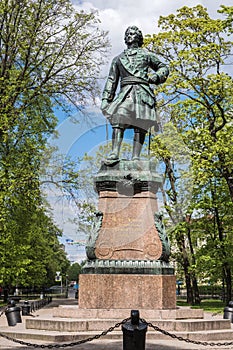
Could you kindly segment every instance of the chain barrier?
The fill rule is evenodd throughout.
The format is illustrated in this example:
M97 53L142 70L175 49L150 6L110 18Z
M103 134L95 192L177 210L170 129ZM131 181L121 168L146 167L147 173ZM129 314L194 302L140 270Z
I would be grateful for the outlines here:
M62 348L71 347L79 345L96 340L103 336L104 336L113 331L117 328L124 324L131 319L129 317L117 323L113 326L99 334L85 339L74 342L69 343L57 344L35 344L28 342L27 342L10 337L2 333L0 333L0 337L2 337L6 339L22 345L29 346L31 347L44 349L45 348L51 349L56 348Z
M120 322L116 323L115 325L104 331L99 334L75 342L59 344L36 344L28 342L13 338L4 334L0 332L0 337L4 338L10 341L23 345L31 347L44 349L45 348L51 349L56 348L64 348L76 346L89 342L96 340L104 336L118 328L122 325L131 320L131 317L124 319ZM187 343L191 343L196 345L209 346L213 347L214 346L229 346L233 345L233 342L228 342L220 343L201 341L192 340L187 338L183 338L182 336L178 336L160 328L158 326L154 325L150 322L148 322L144 319L140 318L140 321L144 323L149 327L153 328L154 330L179 341L183 341ZM0 313L0 318L5 310L5 309Z
M154 330L159 332L172 338L175 339L189 343L196 344L194 345L212 346L229 346L233 345L233 342L217 343L202 341L197 341L186 338L184 338L180 336L178 336L160 328L147 321L143 319L140 319L140 321L144 323L149 327L153 328Z

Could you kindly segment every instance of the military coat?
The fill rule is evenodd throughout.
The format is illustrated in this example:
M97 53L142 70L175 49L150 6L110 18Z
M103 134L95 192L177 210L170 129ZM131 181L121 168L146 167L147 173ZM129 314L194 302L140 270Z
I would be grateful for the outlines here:
M157 120L155 95L150 85L151 83L157 85L165 82L169 73L167 66L158 59L157 56L145 49L141 48L134 48L132 49L127 49L119 55L113 59L111 65L108 77L103 91L101 108L104 115L114 123L114 119L117 115L120 107L124 105L127 111L127 97L132 95L134 100L133 102L134 110L131 112L135 119L141 120L145 122L149 120L149 124L153 125ZM119 82L120 84L120 88L118 93L116 94ZM132 106L128 107L132 110Z

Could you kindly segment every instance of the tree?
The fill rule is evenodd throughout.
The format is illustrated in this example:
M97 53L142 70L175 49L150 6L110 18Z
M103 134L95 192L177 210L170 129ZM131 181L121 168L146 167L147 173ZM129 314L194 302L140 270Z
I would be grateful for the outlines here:
M161 17L159 23L162 29L161 33L147 40L147 45L159 52L170 65L172 73L167 81L165 92L175 101L172 105L173 110L171 118L192 153L192 160L196 166L197 175L205 181L213 171L213 169L217 169L228 184L229 192L233 201L232 183L233 179L232 172L232 148L230 142L233 130L231 123L233 106L232 101L232 79L227 73L227 69L232 53L232 41L225 36L230 33L230 26L226 27L226 20L211 19L203 6L199 5L193 8L184 7L178 10L177 16L173 15L166 17Z
M4 239L1 239L1 274L2 272L1 282L9 287L16 286L30 287L35 286L39 287L46 286L53 281L56 271L61 271L65 274L69 264L68 260L59 243L58 238L61 233L52 221L48 214L46 215L44 208L33 208L32 210L23 208L19 205L12 208L12 218L9 218L9 225L7 225L8 230L5 233Z
M160 119L163 126L163 132L153 137L151 144L151 153L157 157L163 165L161 168L164 174L161 189L164 207L168 215L167 226L172 245L176 245L177 249L173 248L173 252L172 256L175 261L178 268L181 266L185 277L187 293L187 302L191 304L199 304L200 300L195 271L193 267L195 264L195 257L189 221L193 210L191 207L192 192L193 184L192 175L189 168L190 160L189 151L172 123L166 120L167 116L165 112L163 115L164 120Z
M76 281L76 282L78 281L80 272L81 272L82 264L77 263L73 263L75 264L72 264L69 268L67 272L69 280L70 281Z
M225 276L229 275L229 280L231 277L231 270L228 266L232 266L232 261L233 257L232 252L232 218L232 203L229 199L229 195L227 186L224 180L216 180L210 181L208 186L195 191L194 205L199 214L194 218L191 224L193 231L197 233L197 239L203 243L198 245L196 250L197 268L197 273L204 278L216 283L222 280L223 288L223 299L226 300L231 291L227 290L231 286L226 281ZM202 192L200 196L200 191Z
M152 50L163 56L164 60L170 64L171 74L162 90L169 97L170 119L181 137L183 142L189 150L191 175L195 185L200 189L199 194L209 185L210 181L225 181L228 189L229 198L233 201L233 176L232 149L231 142L233 134L232 121L232 88L232 79L228 73L228 69L232 53L232 41L229 37L232 33L232 7L222 7L220 13L226 14L227 19L211 19L203 6L199 5L190 9L186 6L178 10L176 15L172 14L166 17L160 17L159 24L161 31L157 34L147 38L146 45ZM227 300L231 300L231 268L228 262L223 258L222 263L223 275L227 285Z
M1 48L0 54L1 60L1 108L5 108L4 122L1 127L3 133L9 122L9 115L16 111L18 116L33 106L33 117L35 113L35 106L42 115L41 102L48 108L51 104L51 98L60 104L66 99L77 106L84 105L90 97L95 97L98 91L97 78L107 46L106 35L97 28L98 20L94 12L87 14L83 12L78 13L71 4L69 0L48 1L44 0L35 1L29 0L5 0L1 2L1 16L0 20L1 28L0 40ZM41 123L49 126L49 121L44 112L41 118Z
M83 12L77 13L69 0L41 0L37 1L29 0L3 0L0 4L0 110L1 117L0 132L0 256L1 260L0 276L3 276L6 282L15 280L16 271L22 276L36 260L37 253L33 256L29 254L32 250L32 242L41 242L43 247L48 247L51 243L46 233L53 231L57 245L57 230L48 219L41 192L39 172L48 137L55 131L56 119L54 113L54 108L57 104L67 110L71 103L81 109L84 104L98 94L97 78L107 44L106 35L98 29L98 18L95 12L87 14ZM63 254L56 247L55 251L47 249L43 250L48 259L54 259L53 253ZM44 280L46 267L46 259L41 259L41 284ZM36 264L34 264L34 276L36 273ZM11 251L12 259L8 258ZM29 273L33 274L32 268Z

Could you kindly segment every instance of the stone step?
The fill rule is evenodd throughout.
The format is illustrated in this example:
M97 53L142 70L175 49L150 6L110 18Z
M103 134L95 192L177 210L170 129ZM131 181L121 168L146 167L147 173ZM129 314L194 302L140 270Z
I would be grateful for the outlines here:
M46 342L69 342L81 340L94 336L100 333L102 332L91 331L89 332L66 332L52 331L46 332L42 330L32 329L34 330L19 330L15 329L15 330L8 329L1 332L3 334L16 339L26 339L37 340ZM120 339L122 335L122 331L114 331L103 337L106 339Z
M59 332L55 331L45 332L42 330L20 330L15 329L15 330L8 329L1 332L2 334L6 335L15 339L24 340L29 340L33 343L41 342L56 343L56 342L61 343L72 342L90 338L101 333L101 332L88 331L84 332ZM223 331L185 332L170 332L176 336L196 341L218 342L221 341L233 341L233 330L221 330ZM151 340L171 340L171 337L162 333L149 329L146 334L146 339ZM100 339L122 340L123 334L120 329L117 331L113 331L102 337Z
M53 317L70 318L81 318L104 319L124 319L130 317L131 309L82 309L77 306L69 305L61 305L58 307L53 309L52 312ZM139 309L140 317L148 320L155 319L199 319L204 317L204 313L202 309L193 309L185 307L186 308L169 309L159 310Z
M102 331L107 329L113 326L121 320L117 319L81 319L51 318L43 319L35 318L31 319L27 318L26 321L26 329L36 329L50 331L70 332L91 331ZM167 331L188 332L192 332L209 331L218 330L231 329L231 325L230 320L222 319L205 319L173 320L160 320L149 320L156 326Z

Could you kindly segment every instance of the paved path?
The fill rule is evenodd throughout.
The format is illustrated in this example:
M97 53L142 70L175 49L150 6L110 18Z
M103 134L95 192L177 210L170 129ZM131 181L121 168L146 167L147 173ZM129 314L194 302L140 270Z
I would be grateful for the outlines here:
M196 345L188 343L182 341L174 340L168 337L168 340L152 340L148 339L146 342L146 346L145 350L200 350L204 349L209 350L226 350L233 349L233 345L231 346L204 346ZM70 346L66 346L65 349L70 350L74 349L75 350L123 350L123 344L122 340L115 340L105 339L104 338L80 345ZM29 346L22 345L6 339L0 336L0 350L6 350L13 349L20 350L33 349L33 347ZM65 303L74 304L78 302L74 299L65 299L67 300L54 301L49 305L40 310L35 311L35 315L47 316L51 314L51 307L56 306L56 304ZM0 319L0 331L7 326L6 317L4 313ZM43 345L47 344L38 340L24 340L25 342L29 342L34 344ZM52 348L56 349L63 348L61 343L57 343L58 346ZM23 320L21 327L24 327L24 317ZM68 342L65 344L69 344L72 342Z

